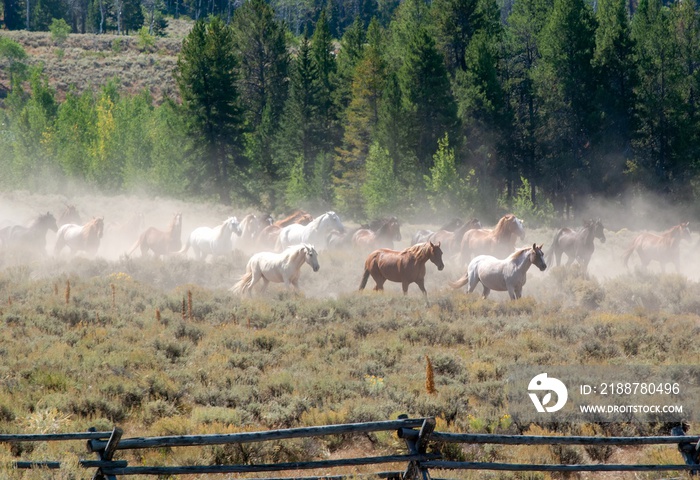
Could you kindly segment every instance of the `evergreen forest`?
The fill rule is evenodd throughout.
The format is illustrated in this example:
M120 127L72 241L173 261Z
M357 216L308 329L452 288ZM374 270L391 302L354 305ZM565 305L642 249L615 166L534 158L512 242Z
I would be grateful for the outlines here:
M536 224L554 223L563 217L575 218L591 198L620 202L630 194L652 193L674 204L694 205L700 191L700 14L696 0L516 0L511 3L495 0L302 0L209 0L4 0L1 9L4 30L50 30L58 42L64 35L137 34L146 39L162 35L169 18L191 18L194 25L182 43L174 72L177 91L157 101L149 91L127 94L116 79L94 89L59 96L41 67L28 67L26 49L0 31L0 66L10 78L0 102L0 188L56 191L74 183L107 193L139 192L213 201L278 213L295 208L334 209L346 217L361 220L388 213L406 216L429 213L433 219L513 211Z

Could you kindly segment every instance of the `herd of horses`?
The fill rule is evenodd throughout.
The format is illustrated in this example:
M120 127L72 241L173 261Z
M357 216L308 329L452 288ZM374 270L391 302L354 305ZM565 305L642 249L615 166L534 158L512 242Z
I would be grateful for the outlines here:
M443 254L468 267L463 276L449 285L456 289L467 285L471 293L481 282L485 298L492 290L508 292L511 299L520 298L528 269L533 265L543 272L549 263L561 264L563 254L567 256L567 267L577 262L585 273L595 250L594 239L605 244L604 226L600 219L585 221L579 229L562 228L557 231L546 254L541 244L516 249L516 242L525 238L524 222L512 214L503 215L493 228L484 228L478 218L463 222L456 218L435 231L420 230L413 235L410 248L394 250L394 242L401 241L400 223L396 217L383 218L355 229L346 228L337 214L331 210L316 217L300 210L276 222L270 215L248 214L239 221L235 216L228 217L215 227L197 226L182 243L182 213L175 213L166 228L145 227L143 215L139 213L123 224L106 226L103 217L94 217L83 223L74 205L67 205L57 219L49 212L39 215L25 225L8 225L0 229L0 248L8 253L18 248L46 255L46 235L49 230L57 232L53 252L57 257L67 248L71 254L97 255L105 230L137 238L124 255L128 257L138 250L142 256L152 254L157 257L186 256L191 248L197 261L227 255L236 249L246 252L255 252L248 260L245 273L230 291L251 295L253 286L262 280L263 292L271 281L297 290L301 267L307 263L315 272L319 270L318 251L349 247L367 254L359 289L364 289L370 277L375 281L374 290L382 291L386 281L401 283L404 295L413 282L427 298L424 282L427 264L430 260L440 271L444 268ZM635 251L645 269L651 261L658 261L662 267L671 262L680 273L680 241L690 239L689 223L684 222L658 234L647 232L638 234L622 256L626 265Z

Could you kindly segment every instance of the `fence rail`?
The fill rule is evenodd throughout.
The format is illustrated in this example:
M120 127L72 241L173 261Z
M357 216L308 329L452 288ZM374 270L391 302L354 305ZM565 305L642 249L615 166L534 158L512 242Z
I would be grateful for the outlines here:
M369 475L375 478L430 480L430 469L454 471L463 470L570 472L597 472L688 471L692 474L700 473L700 435L687 435L678 427L672 431L673 435L643 437L543 436L435 433L435 418L407 418L403 416L397 420L310 427L220 435L196 435L122 438L123 432L119 427L109 432L86 432L38 435L0 435L0 443L87 440L87 451L98 456L98 460L80 460L80 466L87 469L96 469L94 480L114 480L122 476L140 475L145 476L278 472L317 469L327 469L369 465L406 464L403 472L379 471ZM398 437L404 440L408 452L403 454L327 460L265 464L252 464L167 466L129 465L127 460L114 460L116 452L153 448L240 444L326 436L369 433L394 430ZM436 453L427 453L431 443L490 444L513 445L599 445L620 446L664 444L677 446L685 464L667 465L636 464L529 464L445 461ZM12 465L16 468L60 469L62 465L57 461L17 461ZM318 477L312 476L303 478L310 480L321 478L344 479L344 475Z

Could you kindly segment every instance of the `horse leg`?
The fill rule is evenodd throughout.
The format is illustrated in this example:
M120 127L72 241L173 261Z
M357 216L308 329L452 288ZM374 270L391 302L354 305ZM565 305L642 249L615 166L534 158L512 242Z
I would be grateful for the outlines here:
M403 281L402 284L402 290L404 295L406 295L408 291L408 288L411 282ZM422 287L421 290L424 290Z
M511 285L507 285L507 288L509 296L511 300L515 300L515 299L519 298L519 297L515 288Z
M426 301L427 303L427 292L424 286L424 279L418 279L414 282L416 283L423 294ZM407 290L407 285L406 288Z
M515 296L516 299L520 299L522 295L522 286L520 286L514 288Z
M386 279L378 275L377 276L373 275L372 275L374 280L376 284L374 288L374 291L383 291L383 286L386 280Z
M483 288L483 298L485 299L489 296L491 289L485 286Z

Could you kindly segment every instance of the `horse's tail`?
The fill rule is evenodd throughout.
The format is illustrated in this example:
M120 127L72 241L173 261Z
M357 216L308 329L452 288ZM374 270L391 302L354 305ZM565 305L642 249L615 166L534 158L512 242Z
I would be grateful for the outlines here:
M360 283L359 290L363 290L366 286L367 283L370 276L370 272L369 268L365 267L363 275Z
M628 262L631 256L636 249L637 247L637 240L635 237L635 239L625 252L624 251L623 257L623 261L626 268L630 268L628 266Z
M457 280L453 282L449 282L449 284L452 288L457 289L461 288L469 282L469 272L466 272L464 275Z
M244 294L252 280L253 274L252 269L247 269L246 273L242 276L238 282L229 290L235 294Z
M555 255L555 251L558 251L559 247L559 241L561 236L563 232L563 229L559 229L555 235L553 239L552 243L545 257L546 264L550 264L551 259Z

